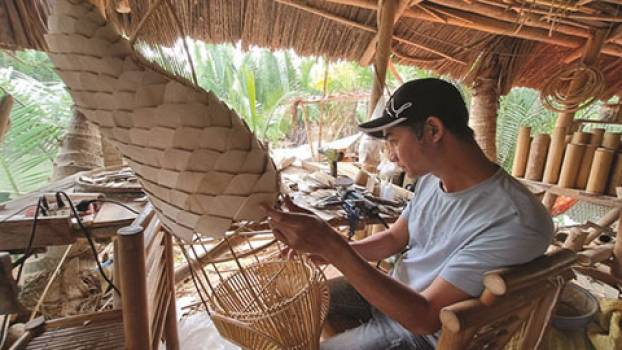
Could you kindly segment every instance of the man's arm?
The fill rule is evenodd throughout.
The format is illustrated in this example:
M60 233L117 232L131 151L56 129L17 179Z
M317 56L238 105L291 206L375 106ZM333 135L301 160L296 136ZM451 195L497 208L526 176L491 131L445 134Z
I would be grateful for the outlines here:
M440 327L439 312L442 307L469 298L467 294L441 278L437 278L423 293L419 294L407 286L370 266L364 258L360 255L329 225L315 216L297 213L287 213L264 206L268 214L270 223L276 237L294 249L318 255L330 263L334 264L351 284L365 299L384 313L401 324L407 329L416 334L431 334Z
M400 216L396 222L391 225L389 229L379 232L362 240L350 242L350 246L361 256L368 261L382 260L400 252L408 245L409 238L406 219Z
M341 272L348 281L368 302L415 334L431 334L440 328L439 312L444 307L469 298L468 294L457 288L442 278L436 278L430 286L420 294L404 284L373 268L352 250L342 247L332 249L335 253L329 253L325 258L333 264Z

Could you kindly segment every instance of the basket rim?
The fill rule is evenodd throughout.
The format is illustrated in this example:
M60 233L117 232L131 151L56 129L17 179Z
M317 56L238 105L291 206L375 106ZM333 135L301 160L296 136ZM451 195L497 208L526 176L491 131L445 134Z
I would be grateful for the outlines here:
M230 318L247 321L251 321L263 318L271 317L285 310L287 306L299 299L305 294L309 294L314 285L319 285L326 282L325 276L321 272L314 264L304 261L276 260L264 261L252 264L247 268L259 268L266 265L288 264L293 263L299 264L306 268L309 273L305 285L301 288L292 296L283 301L271 306L266 310L261 310L254 312L250 311L242 312L238 311L226 313L215 296L215 293L222 288L228 282L235 277L241 275L241 269L226 278L218 284L210 295L210 299L213 300L213 305L210 305L213 312L222 317Z

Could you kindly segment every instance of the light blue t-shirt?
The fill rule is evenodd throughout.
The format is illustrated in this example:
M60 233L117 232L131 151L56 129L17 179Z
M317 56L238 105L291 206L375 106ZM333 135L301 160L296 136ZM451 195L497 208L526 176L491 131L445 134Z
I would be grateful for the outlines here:
M439 276L471 296L478 297L483 290L483 276L485 272L501 267L525 263L543 254L551 241L554 229L550 216L540 202L519 182L500 168L493 176L482 182L461 192L447 193L442 190L440 180L431 174L419 178L414 196L401 215L408 221L409 249L398 261L393 272L394 277L421 293Z

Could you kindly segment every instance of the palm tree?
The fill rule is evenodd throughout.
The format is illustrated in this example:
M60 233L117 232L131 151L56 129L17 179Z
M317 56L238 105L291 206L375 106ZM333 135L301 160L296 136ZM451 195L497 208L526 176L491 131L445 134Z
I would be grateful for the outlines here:
M11 126L0 149L0 193L3 193L4 200L35 189L43 185L48 181L64 127L69 119L71 101L61 82L42 82L10 67L0 68L0 89L10 94L16 99L11 114Z

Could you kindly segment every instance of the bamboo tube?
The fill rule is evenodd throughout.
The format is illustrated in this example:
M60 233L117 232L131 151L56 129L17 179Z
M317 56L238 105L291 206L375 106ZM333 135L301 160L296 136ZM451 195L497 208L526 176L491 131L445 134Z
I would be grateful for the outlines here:
M607 194L613 196L617 196L616 187L621 186L622 184L622 153L616 153L615 157L609 178L607 189Z
M134 350L151 350L148 315L145 261L145 253L143 231L142 226L127 226L118 230L118 245L120 256L121 270L120 272L122 291L121 290L123 321L125 338L125 349Z
M576 181L581 163L582 157L586 146L582 144L580 145L571 143L567 145L561 170L559 181L559 186L566 188L575 188Z
M609 243L598 246L586 248L586 249L578 253L578 263L585 266L589 266L601 262L608 260L612 255L614 247L614 243Z
M573 136L572 134L566 134L564 140L564 144L568 144L572 142Z
M541 181L542 179L544 169L545 161L546 160L550 142L550 136L547 134L539 134L534 137L530 147L529 156L526 169L525 178L529 180L537 181Z
M604 147L611 150L616 150L619 148L620 144L620 138L621 134L616 132L605 132L603 138L602 143L602 147Z
M586 132L577 131L575 132L574 132L572 136L571 143L576 144L590 144L591 134Z
M578 189L585 189L587 185L592 163L596 149L599 147L595 145L586 145L581 161L576 181L575 187Z
M556 184L559 178L560 171L564 147L566 132L566 127L560 126L562 127L555 127L551 137L551 142L547 156L543 178L543 182L550 184Z
M587 193L600 194L604 193L607 184L607 180L613 159L614 151L601 147L596 150L592 164L586 189Z
M600 146L602 143L603 137L605 132L605 128L593 128L591 130L590 145Z
M565 241L564 240L563 248L571 250L575 252L581 251L586 240L588 235L588 231L583 231L579 229L573 228L575 229L571 229Z
M512 175L518 177L524 177L525 175L529 153L530 143L531 139L530 137L531 127L521 127L517 139L512 170Z

